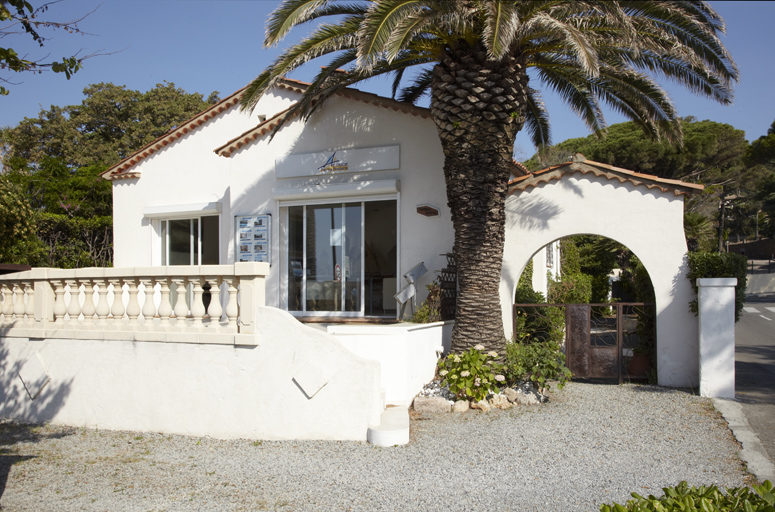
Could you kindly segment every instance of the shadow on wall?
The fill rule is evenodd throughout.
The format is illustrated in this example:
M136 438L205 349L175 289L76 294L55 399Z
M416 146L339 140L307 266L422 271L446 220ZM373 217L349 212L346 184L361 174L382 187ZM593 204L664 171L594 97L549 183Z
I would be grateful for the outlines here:
M12 355L8 338L4 337L8 327L2 327L0 331L0 418L32 423L44 423L52 420L64 404L71 391L72 379L59 383L49 375L37 350L30 350Z
M507 202L506 207L507 216L506 219L508 229L520 228L534 230L543 230L548 229L550 220L562 214L563 210L559 205L541 198L528 196Z
M62 437L73 434L70 429L52 434L43 434L34 424L50 421L63 405L71 390L72 380L66 382L54 384L45 369L36 350L30 351L27 358L12 358L6 333L11 325L0 328L0 417L4 420L14 420L0 422L0 499L3 495L11 468L15 464L35 457L20 453L16 446L22 443L34 443L49 437Z

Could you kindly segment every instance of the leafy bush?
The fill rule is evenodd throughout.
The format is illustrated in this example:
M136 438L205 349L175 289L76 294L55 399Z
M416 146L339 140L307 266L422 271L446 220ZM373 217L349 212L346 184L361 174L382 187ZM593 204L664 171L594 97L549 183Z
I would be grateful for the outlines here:
M439 321L441 319L440 306L441 301L440 296L440 286L435 280L426 287L429 292L426 299L412 316L406 321L413 323L430 323Z
M684 481L675 487L663 488L664 495L659 499L651 495L647 498L632 492L633 500L628 500L624 506L616 503L612 505L604 504L599 508L601 512L723 512L772 512L775 508L775 496L772 483L766 480L761 486L744 487L728 489L726 493L720 491L717 486L713 485L709 487L702 486L698 488L689 485Z
M443 379L443 385L448 385L451 392L455 394L459 399L470 399L478 402L486 398L488 394L497 392L500 384L505 383L504 369L503 365L496 362L498 355L495 351L484 353L484 347L480 345L476 346L460 354L451 354L439 362L439 374Z
M533 343L525 343L518 341L509 342L506 346L506 375L509 383L518 383L526 381L531 381L541 390L549 388L548 381L553 380L558 381L558 388L562 389L571 378L571 372L565 365L565 356L559 344L554 341L550 340Z
M692 288L696 295L698 291L696 280L700 278L737 278L735 312L735 322L739 321L745 300L745 292L747 284L746 259L743 255L732 253L695 252L688 254L689 270L687 277L690 281ZM690 302L690 308L693 313L698 314L698 305L696 299Z
M549 302L558 304L575 303L589 303L592 295L592 276L580 273L562 275L560 280L549 279L547 298Z

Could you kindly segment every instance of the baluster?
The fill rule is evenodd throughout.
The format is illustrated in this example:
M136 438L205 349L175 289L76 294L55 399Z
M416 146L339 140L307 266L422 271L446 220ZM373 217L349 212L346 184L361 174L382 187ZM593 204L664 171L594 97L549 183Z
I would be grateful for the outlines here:
M0 304L0 314L2 317L4 322L11 322L12 306L13 306L12 299L12 293L10 289L4 281L0 286L0 299L2 299L2 304Z
M15 300L13 311L13 316L15 320L20 322L24 320L25 305L24 296L24 291L22 287L21 283L15 283L13 289Z
M98 319L99 325L104 326L107 322L108 316L110 313L110 308L107 301L109 281L103 278L95 281L98 286L98 303L95 309Z
M64 299L65 291L65 281L56 279L51 281L51 285L54 286L55 296L55 301L53 309L54 318L54 322L61 325L64 321L67 310Z
M76 279L67 279L65 281L69 288L70 294L70 299L67 311L70 322L77 323L81 314L80 293L80 282Z
M142 313L145 326L150 329L153 327L154 318L156 314L156 308L154 302L154 290L155 280L149 277L145 277L140 279L140 280L144 287L145 301L142 308Z
M113 285L113 303L110 311L112 315L114 327L119 327L123 320L125 310L123 302L123 293L122 278L112 278L108 281Z
M193 298L190 310L193 318L194 328L200 328L204 326L202 321L203 317L206 312L202 299L202 295L203 291L202 286L205 279L201 277L196 278L191 280L193 284Z
M211 285L210 291L211 299L207 311L210 318L209 328L220 328L220 322L223 310L220 300L220 285L223 279L219 276L205 278Z
M187 283L187 279L184 277L175 277L171 279L175 285L176 283L176 300L174 310L176 321L176 325L179 329L185 327L185 320L188 313L188 306L186 305Z
M161 290L161 301L158 310L158 314L160 318L161 327L165 328L170 326L170 316L172 312L172 306L170 300L170 280L167 278L160 279Z
M226 279L228 286L228 292L229 298L226 309L226 314L229 327L237 328L237 320L239 311L237 298L238 290L238 278L234 276L231 276Z
M128 285L129 299L126 309L126 313L129 318L130 325L134 328L137 324L137 320L141 311L138 300L138 280L135 278L124 279Z
M25 311L27 322L29 324L35 324L35 315L34 317L35 306L34 281L25 281L24 285L26 292L27 299Z
M94 281L91 279L80 279L84 286L84 303L82 307L82 313L84 317L84 327L92 327L94 324L94 318L96 310L94 302Z

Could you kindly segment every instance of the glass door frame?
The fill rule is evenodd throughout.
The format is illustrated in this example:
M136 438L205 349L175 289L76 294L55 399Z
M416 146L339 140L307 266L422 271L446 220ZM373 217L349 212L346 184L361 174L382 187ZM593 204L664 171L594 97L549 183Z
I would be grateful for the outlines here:
M396 201L396 247L400 250L400 202L398 194L383 194L370 196L334 197L300 201L283 201L278 206L285 209L282 215L283 228L281 232L283 237L282 244L283 251L281 273L281 292L285 310L294 316L301 317L349 317L356 318L365 316L366 307L365 250L365 203L376 201ZM345 208L348 205L357 204L361 207L360 236L360 284L359 288L360 306L359 311L344 311L346 279L344 277L344 267L342 270L341 311L310 311L306 310L307 277L306 273L307 251L307 230L306 207L320 205L337 206L342 207L342 222L344 226ZM289 310L289 270L290 238L288 233L290 222L289 207L304 206L302 240L304 240L301 291L301 310ZM400 258L396 257L396 275L399 275Z

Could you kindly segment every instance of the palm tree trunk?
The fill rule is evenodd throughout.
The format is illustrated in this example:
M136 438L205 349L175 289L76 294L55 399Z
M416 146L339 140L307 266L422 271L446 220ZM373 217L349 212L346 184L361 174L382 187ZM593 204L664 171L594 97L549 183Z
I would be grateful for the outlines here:
M514 139L524 123L528 77L523 66L515 59L498 62L489 61L484 48L449 48L434 69L432 88L431 111L439 133L445 157L444 168L448 201L455 232L454 253L458 270L459 292L451 350L458 352L480 343L488 350L503 351L504 336L499 295L504 239L506 190L509 176L515 169L512 158Z

